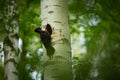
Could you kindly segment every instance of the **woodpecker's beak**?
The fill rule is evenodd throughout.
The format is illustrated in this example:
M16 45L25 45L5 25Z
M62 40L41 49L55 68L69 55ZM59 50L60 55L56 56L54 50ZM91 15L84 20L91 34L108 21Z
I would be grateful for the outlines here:
M40 33L41 30L42 29L38 27L34 29L35 32Z

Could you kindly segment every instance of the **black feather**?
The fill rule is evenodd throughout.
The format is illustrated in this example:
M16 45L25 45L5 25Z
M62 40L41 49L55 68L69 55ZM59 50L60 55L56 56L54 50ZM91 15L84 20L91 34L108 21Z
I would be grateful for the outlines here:
M55 51L56 50L52 47L51 40L51 35L48 31L44 31L40 29L42 28L36 28L35 31L36 32L40 34L40 37L42 42L46 49L47 53L47 55L51 58L53 55Z

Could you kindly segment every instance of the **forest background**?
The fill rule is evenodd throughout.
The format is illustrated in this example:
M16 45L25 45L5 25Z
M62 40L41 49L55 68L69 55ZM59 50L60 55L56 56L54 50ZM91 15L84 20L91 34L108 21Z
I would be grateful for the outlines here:
M73 75L73 79L76 80L120 80L120 57L119 59L120 53L120 4L120 0L68 0L69 17L69 21L71 37L72 57ZM22 45L23 44L21 49L23 54L19 63L19 80L30 80L36 79L34 80L40 80L42 71L42 58L41 58L43 50L39 38L39 36L34 33L34 26L39 26L41 25L40 14L40 1L38 0L20 0L18 1L19 11L19 26L20 44L22 41ZM0 0L0 39L1 43L0 44L2 44L2 40L4 36L3 32L3 26L4 24L2 23L3 17L3 10L4 0ZM0 56L1 54L0 61L0 79L2 80L4 76L4 71L3 56L2 48L0 48Z

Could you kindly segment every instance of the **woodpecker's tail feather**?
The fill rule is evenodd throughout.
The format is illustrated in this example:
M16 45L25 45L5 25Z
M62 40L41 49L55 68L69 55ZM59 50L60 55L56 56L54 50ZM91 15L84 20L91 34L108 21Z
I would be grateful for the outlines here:
M55 51L55 50L51 45L48 49L47 47L47 56L49 56L49 58L52 58Z

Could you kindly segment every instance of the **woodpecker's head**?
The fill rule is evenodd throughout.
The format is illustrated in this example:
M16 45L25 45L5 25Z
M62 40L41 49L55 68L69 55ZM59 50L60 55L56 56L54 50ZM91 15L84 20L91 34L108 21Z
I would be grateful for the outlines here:
M35 32L40 33L41 33L41 28L38 27L34 29Z

